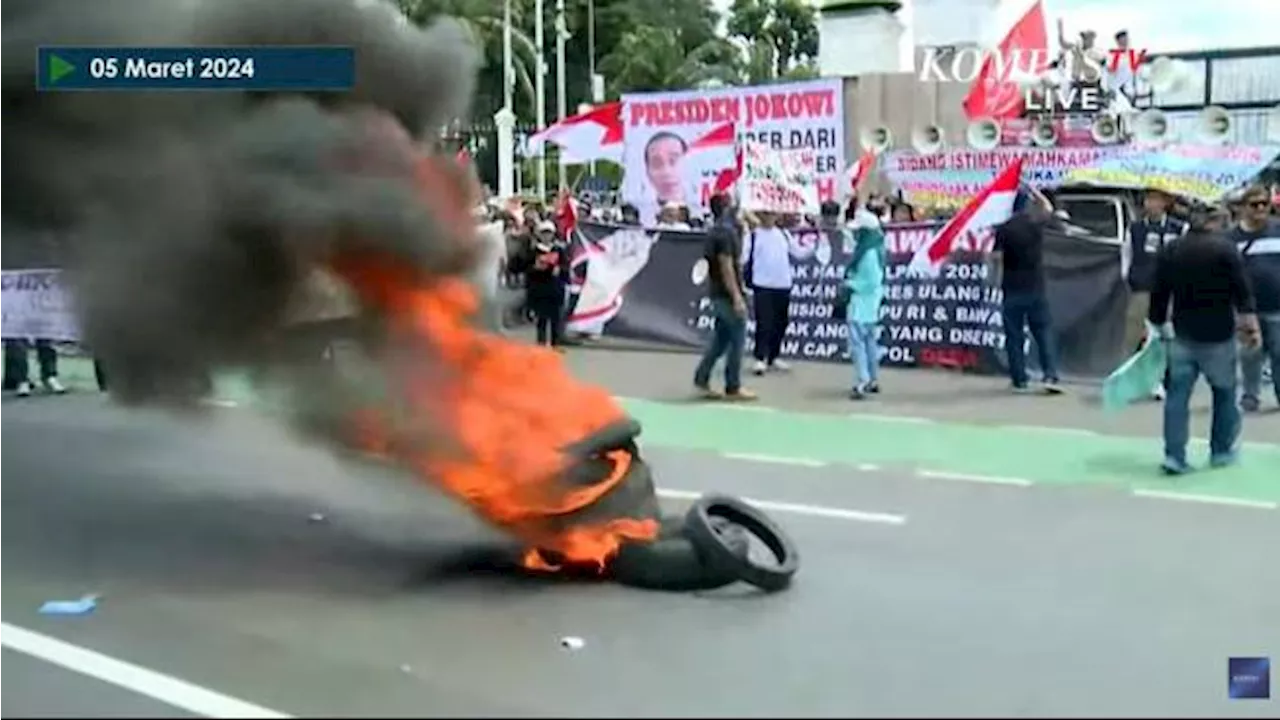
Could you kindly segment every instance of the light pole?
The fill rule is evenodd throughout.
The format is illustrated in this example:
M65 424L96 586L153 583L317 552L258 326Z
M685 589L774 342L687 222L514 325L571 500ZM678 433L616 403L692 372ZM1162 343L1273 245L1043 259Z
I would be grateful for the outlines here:
M535 0L535 44L537 48L537 67L535 88L536 100L535 106L536 110L535 124L538 132L546 128L545 89L546 75L547 69L543 54L544 44L544 0ZM538 158L537 169L537 189L539 201L545 201L546 195L546 165L545 161L546 143L544 142Z
M589 83L593 103L597 104L603 101L603 97L598 97L596 90L596 74L595 65L596 61L595 44L594 0L587 0L588 32L588 55ZM596 163L593 158L589 164L589 174L594 178L596 170Z
M503 63L504 103L502 108L495 116L494 120L497 131L498 178L498 195L503 198L509 198L515 193L514 178L514 131L515 117L513 105L514 72L512 51L513 51L512 0L504 0L503 48Z
M557 81L557 116L559 121L563 121L567 115L567 98L565 57L566 43L568 35L565 11L565 0L556 0L556 18L555 23L556 43ZM564 155L561 151L558 155L558 185L561 190L567 187Z

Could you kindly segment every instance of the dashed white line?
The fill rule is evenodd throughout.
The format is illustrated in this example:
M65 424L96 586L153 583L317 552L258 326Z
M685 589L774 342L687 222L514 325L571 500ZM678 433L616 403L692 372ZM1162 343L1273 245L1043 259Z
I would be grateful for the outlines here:
M239 407L239 403L237 401L218 398L204 398L201 402L206 405L225 408L234 408Z
M722 453L723 457L743 461L811 467L825 467L828 463L819 460L762 454L746 453Z
M856 465L857 470L871 472L878 471L881 469L878 465L866 463Z
M741 498L742 500L765 510L828 518L871 523L894 525L903 525L907 519L904 515L784 502L749 498ZM695 500L706 494L701 492L673 489L659 489L657 493L659 497L682 500Z
M937 420L925 417L909 416L869 413L847 413L846 416L852 419L859 420L878 421L917 424L935 424Z
M918 470L916 474L921 477L935 479L971 482L977 483L994 484L1023 487L1030 487L1033 483L1028 479L981 475L932 470Z
M38 633L5 623L0 623L0 644L5 648L28 655L150 698L176 708L209 718L261 718L284 719L292 716L240 700L206 688L129 663Z
M1133 496L1175 501L1188 502L1260 509L1275 510L1280 508L1280 504L1275 502L1261 501L1169 491L1136 489L1132 491Z

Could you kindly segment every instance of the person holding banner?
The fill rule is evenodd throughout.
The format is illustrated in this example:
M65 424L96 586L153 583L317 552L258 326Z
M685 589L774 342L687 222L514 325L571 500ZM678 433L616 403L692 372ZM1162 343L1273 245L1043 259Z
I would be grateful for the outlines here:
M714 223L707 235L707 242L704 258L708 266L709 293L714 319L714 329L709 343L695 371L694 386L704 399L754 400L758 396L741 386L741 367L746 335L746 305L741 265L741 235L735 218L733 204L729 195L721 193L712 196L709 203ZM712 370L722 356L725 360L725 390L723 396L710 387Z
M778 215L771 212L761 211L755 213L758 224L749 233L743 257L744 278L753 295L753 312L755 321L754 374L763 376L767 370L789 370L789 365L779 357L790 318L790 302L794 276L793 259L803 259L813 254L813 248L800 245L792 233L778 226Z

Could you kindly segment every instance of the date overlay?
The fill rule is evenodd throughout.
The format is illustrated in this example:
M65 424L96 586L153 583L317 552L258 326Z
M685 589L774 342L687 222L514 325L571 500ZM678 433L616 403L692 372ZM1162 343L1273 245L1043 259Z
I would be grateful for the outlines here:
M46 92L67 91L185 91L349 91L355 83L355 52L348 47L289 46L267 47L50 47L38 48L37 67L37 90Z

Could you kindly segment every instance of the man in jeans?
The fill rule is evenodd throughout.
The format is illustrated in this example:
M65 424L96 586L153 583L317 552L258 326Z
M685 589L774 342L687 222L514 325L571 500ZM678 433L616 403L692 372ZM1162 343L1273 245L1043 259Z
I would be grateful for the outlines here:
M711 198L709 203L714 225L709 229L704 256L708 269L709 297L711 302L714 320L713 334L694 375L694 386L704 398L713 399L723 397L734 400L754 400L757 396L741 386L742 357L745 344L747 306L745 300L740 261L741 251L741 236L734 216L733 207L728 195L718 194ZM723 396L711 388L710 383L712 370L721 356L725 356L725 390Z
M1056 348L1047 296L1043 257L1043 229L1053 215L1052 204L1040 193L1031 188L1029 192L1020 190L1014 202L1014 216L996 229L994 246L989 260L991 281L999 283L1003 291L1002 313L1009 370L1013 391L1022 393L1030 390L1025 355L1026 330L1029 329L1037 348L1044 381L1044 393L1057 395L1062 393L1056 363Z
M1169 385L1164 406L1164 459L1161 467L1166 474L1177 475L1191 470L1185 455L1189 432L1189 403L1197 378L1203 373L1212 393L1210 465L1218 468L1235 463L1241 419L1236 403L1237 327L1245 347L1256 347L1260 340L1254 300L1242 258L1235 248L1213 228L1226 217L1218 209L1197 209L1192 215L1190 233L1165 247L1157 256L1148 320L1159 329L1162 340L1168 343ZM1167 328L1172 301L1172 329Z
M1256 412L1261 406L1263 367L1268 358L1271 364L1273 389L1276 401L1280 403L1280 327L1280 222L1268 215L1272 197L1265 186L1257 185L1248 188L1243 195L1239 221L1228 235L1240 253L1254 294L1261 337L1260 347L1246 350L1241 357L1241 368L1243 379L1243 391L1240 403L1245 412Z

